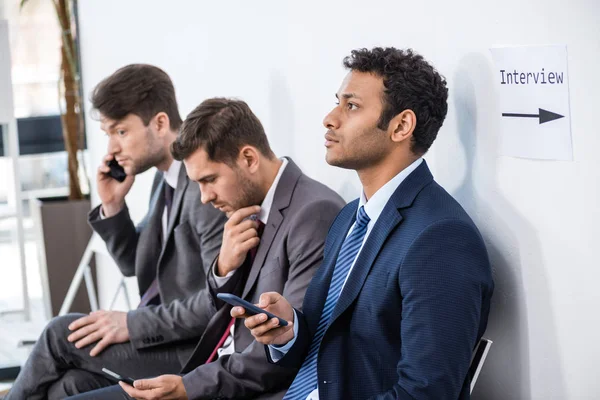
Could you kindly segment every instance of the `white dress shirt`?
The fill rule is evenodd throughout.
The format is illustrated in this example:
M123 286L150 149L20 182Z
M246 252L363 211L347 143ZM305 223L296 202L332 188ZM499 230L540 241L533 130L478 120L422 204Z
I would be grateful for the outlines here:
M266 225L273 202L276 189L283 172L288 163L287 158L281 158L282 163L276 176L263 201L261 205L261 209L258 215L258 219L264 224ZM217 350L217 356L219 357L231 354L235 353L234 336L235 325L232 325L230 329L230 333L220 349ZM215 261L212 269L213 277L217 287L222 287L237 270L231 271L224 277L218 276L216 272L217 264Z
M181 161L173 160L167 171L164 174L165 183L167 184L175 190L177 189L179 174L181 166ZM166 239L168 231L168 215L166 205L164 209L161 222L162 222L163 243L166 243Z
M366 199L364 191L361 191L360 199L357 211L363 206L366 213L369 216L370 220L367 226L367 230L360 248L349 270L341 290L343 291L345 284L350 276L356 262L369 235L386 205L393 194L407 176L411 173L422 163L423 159L419 158L406 168L399 173L378 190L370 199ZM276 362L282 358L294 344L298 334L298 325L296 322L297 316L294 310L294 338L289 342L283 346L277 346L269 345L269 350L272 360ZM307 400L319 400L318 387L308 395ZM352 232L356 224L356 221L349 230L346 237Z

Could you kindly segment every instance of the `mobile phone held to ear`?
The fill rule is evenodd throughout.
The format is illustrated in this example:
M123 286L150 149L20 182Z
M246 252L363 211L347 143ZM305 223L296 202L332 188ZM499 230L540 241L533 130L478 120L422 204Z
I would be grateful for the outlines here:
M287 321L272 314L258 307L253 304L238 297L232 294L226 293L218 293L217 296L220 299L234 306L240 306L244 308L247 315L266 314L269 319L276 318L279 320L279 326L286 326L288 325Z
M102 368L102 372L119 381L122 381L132 386L133 386L134 380L134 379L128 377L124 377L106 368Z
M107 165L110 169L108 175L120 182L124 181L126 177L126 174L122 166L120 166L116 160L114 159L113 159L107 163Z

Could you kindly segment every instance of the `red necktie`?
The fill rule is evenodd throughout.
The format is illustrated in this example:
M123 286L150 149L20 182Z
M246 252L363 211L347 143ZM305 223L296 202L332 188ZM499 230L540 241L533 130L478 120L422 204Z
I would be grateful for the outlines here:
M226 340L229 336L231 327L235 322L236 318L232 318L229 323L224 333L214 349L211 353L205 364L212 362L216 357L218 351L223 345ZM249 251L250 255L250 266L251 268L255 259L257 251L259 246L257 246ZM264 223L258 219L258 226L257 230L259 239L261 237L264 230Z

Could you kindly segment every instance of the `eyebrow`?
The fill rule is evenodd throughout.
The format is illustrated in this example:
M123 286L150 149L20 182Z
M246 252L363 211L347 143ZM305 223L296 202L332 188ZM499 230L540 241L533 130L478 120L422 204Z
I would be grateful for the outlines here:
M121 120L117 120L119 121L116 121L112 123L108 126L108 130L113 130L117 125L122 124L123 121Z
M203 176L195 181L201 183L211 179L214 179L216 176L216 174L209 174L211 175Z
M351 99L353 98L357 99L362 100L360 96L359 96L354 93L344 93L340 96L345 99ZM339 100L339 97L337 93L335 95Z

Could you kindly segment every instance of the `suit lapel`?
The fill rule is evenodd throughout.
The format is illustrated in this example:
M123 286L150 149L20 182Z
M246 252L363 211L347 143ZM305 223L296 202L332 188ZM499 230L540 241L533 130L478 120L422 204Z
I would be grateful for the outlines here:
M359 202L357 200L350 204L341 212L349 212L347 219L340 228L341 234L337 235L333 241L329 246L331 250L327 250L321 266L318 270L309 287L306 297L314 307L304 308L318 310L319 314L314 318L311 317L311 321L315 321L314 330L319 321L324 307L332 277L340 250L350 228L355 223L357 206ZM313 289L313 281L315 285Z
M242 294L242 298L246 297L254 285L276 235L283 221L284 217L282 211L288 207L291 201L292 195L298 180L302 174L301 170L297 166L292 160L288 158L288 164L282 174L279 181L274 195L273 202L263 234L253 263L250 270L247 281Z
M155 189L152 194L149 206L150 214L149 212L147 224L144 228L145 231L156 233L157 229L159 231L160 235L153 235L154 239L160 240L160 236L162 233L162 213L165 206L164 199L161 195L163 191L164 180L160 179L162 180L156 185Z
M164 199L161 195L164 183L162 177L162 173L158 172L156 176L149 204L149 211L145 218L140 225L141 228L139 240L147 251L143 252L143 257L136 258L136 265L140 265L136 273L138 277L140 293L144 293L150 285L156 276L155 262L161 255L162 231L161 218L164 207ZM146 267L152 265L150 268Z
M411 206L418 193L433 180L432 176L424 160L399 186L392 195L371 231L359 254L354 266L338 300L332 316L331 323L349 307L359 294L376 258L389 235L403 220L400 210Z
M283 216L279 210L272 209L269 215L268 222L264 229L256 255L248 276L247 282L242 295L242 299L246 296L253 286L257 278L278 230L283 220Z
M199 366L204 364L211 354L225 330L231 318L230 313L232 306L228 305L225 305L214 314L211 318L192 354L183 367L180 372L184 374L189 372Z
M394 205L389 201L371 231L359 254L340 296L334 310L331 321L333 322L355 299L358 295L371 268L376 257L391 231L402 221L402 217Z
M170 236L179 219L179 215L182 207L182 201L187 187L189 183L184 165L182 163L179 173L177 187L174 194L173 203L171 207L170 218L168 225L167 232L167 241Z

